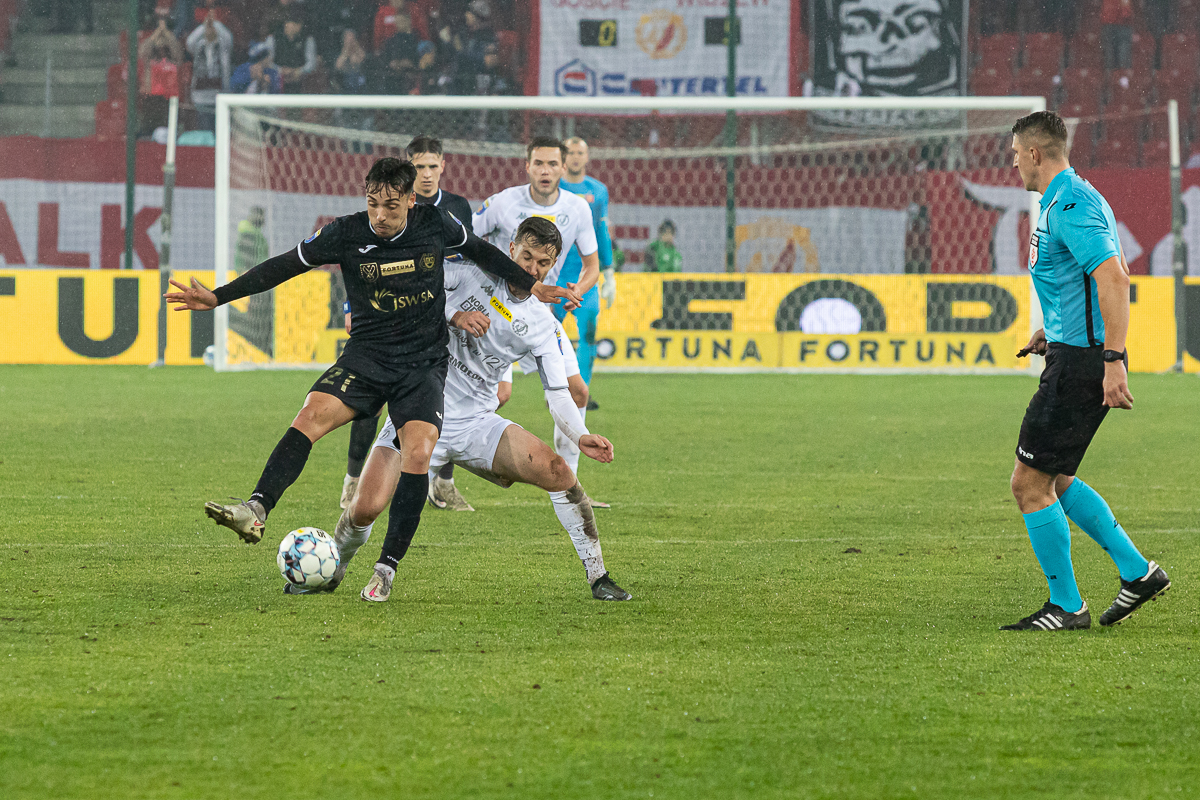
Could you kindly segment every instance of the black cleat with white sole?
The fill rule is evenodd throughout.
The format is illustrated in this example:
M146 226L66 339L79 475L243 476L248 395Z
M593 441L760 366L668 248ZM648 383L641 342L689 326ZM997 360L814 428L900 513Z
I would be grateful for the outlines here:
M1171 587L1171 582L1167 574L1157 563L1150 561L1146 575L1141 578L1131 581L1121 580L1121 589L1111 605L1101 616L1099 621L1101 626L1110 626L1122 622L1141 606L1147 602L1155 599Z
M612 601L624 601L632 599L632 595L627 592L615 584L615 583L607 572L591 584L592 592L594 598L599 600Z
M1090 628L1091 624L1090 612L1085 601L1080 611L1073 613L1067 612L1059 606L1048 601L1040 610L1016 623L999 627L1002 630L1035 630L1048 631L1071 630L1081 630Z

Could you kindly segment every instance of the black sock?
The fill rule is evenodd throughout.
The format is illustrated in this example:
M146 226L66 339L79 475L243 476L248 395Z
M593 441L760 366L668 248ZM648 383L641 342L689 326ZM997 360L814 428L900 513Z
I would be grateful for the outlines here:
M351 424L347 463L347 474L355 478L360 477L364 465L376 436L377 417L355 419Z
M437 476L442 479L449 480L453 480L454 466L453 462L448 462L438 471Z
M384 541L381 555L377 563L384 564L395 569L409 547L419 524L421 512L425 504L428 488L428 477L426 473L415 474L402 472L390 506L387 534Z
M307 436L294 427L289 427L270 456L260 478L250 499L260 502L264 509L264 517L271 512L284 492L301 474L311 451L312 443Z

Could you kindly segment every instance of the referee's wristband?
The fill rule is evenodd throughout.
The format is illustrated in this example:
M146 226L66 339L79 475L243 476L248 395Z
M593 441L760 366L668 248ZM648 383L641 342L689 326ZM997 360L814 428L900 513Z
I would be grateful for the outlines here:
M1119 351L1105 349L1102 354L1103 362L1123 362L1126 357L1126 351Z

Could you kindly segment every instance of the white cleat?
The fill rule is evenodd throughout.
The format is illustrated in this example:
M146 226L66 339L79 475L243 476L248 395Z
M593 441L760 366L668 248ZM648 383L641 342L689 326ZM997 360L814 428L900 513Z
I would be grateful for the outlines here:
M380 566L376 565L371 578L360 594L363 600L374 602L385 602L389 599L393 580Z
M234 531L245 542L249 544L255 544L261 541L265 525L264 521L260 519L256 511L246 502L238 498L229 498L238 502L232 505L227 505L211 502L205 504L205 513L218 524Z
M435 507L440 509L456 511L472 511L476 510L460 495L452 479L444 479L436 476L429 484L428 497L429 503Z

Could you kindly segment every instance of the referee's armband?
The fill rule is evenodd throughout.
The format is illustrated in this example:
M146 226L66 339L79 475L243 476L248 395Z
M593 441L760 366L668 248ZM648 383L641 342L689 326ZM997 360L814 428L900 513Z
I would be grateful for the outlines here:
M348 301L343 301L343 313L348 314L351 312L350 305Z

